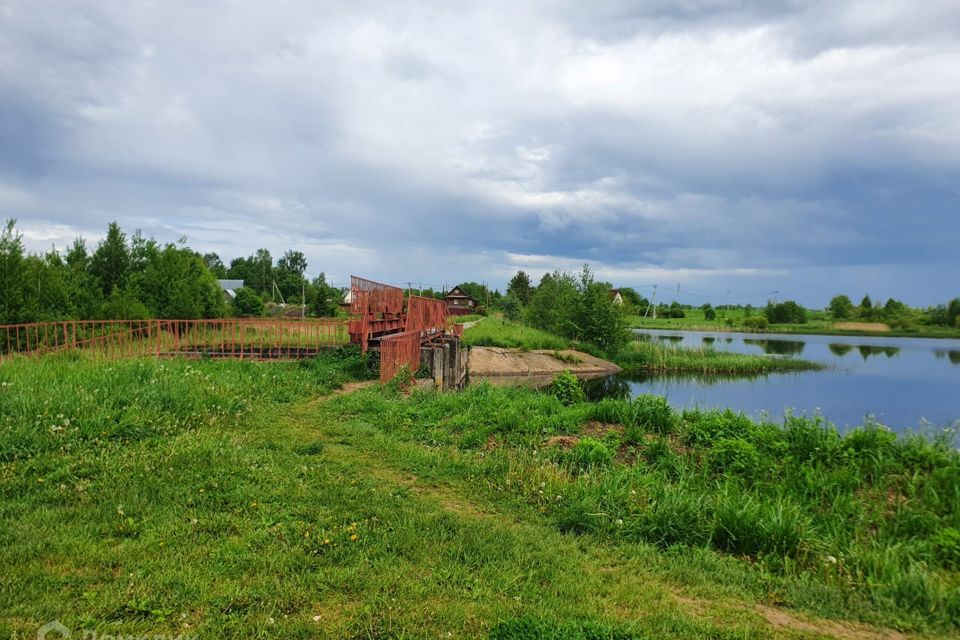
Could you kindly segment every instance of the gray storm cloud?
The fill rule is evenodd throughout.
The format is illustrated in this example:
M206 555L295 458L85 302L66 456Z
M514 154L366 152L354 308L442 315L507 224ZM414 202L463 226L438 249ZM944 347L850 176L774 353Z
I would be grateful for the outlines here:
M958 294L940 274L958 270L960 135L960 17L953 2L841 2L485 3L472 5L371 3L0 2L0 215L16 217L31 249L63 246L79 233L94 241L112 219L167 241L186 235L192 247L234 258L266 245L276 254L292 246L306 252L313 272L323 269L341 282L351 271L391 281L449 282L469 278L501 285L517 267L536 273L587 262L616 284L677 283L699 290L780 291L816 305L841 288L925 304Z

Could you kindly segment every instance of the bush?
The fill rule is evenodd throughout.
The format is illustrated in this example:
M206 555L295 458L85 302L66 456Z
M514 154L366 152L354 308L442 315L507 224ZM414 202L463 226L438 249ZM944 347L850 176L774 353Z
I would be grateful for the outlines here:
M555 374L548 391L558 398L563 404L568 406L584 400L585 396L582 386L578 378L567 370Z
M755 331L761 331L767 328L769 322L767 318L763 316L746 317L742 322L742 324L745 329Z
M753 477L759 469L761 460L760 455L754 445L744 439L724 438L717 441L709 451L706 458L708 467L718 473L732 473L746 477Z
M572 465L580 470L588 470L595 467L601 468L610 466L613 462L614 458L614 452L603 442L594 438L584 437L579 440L569 452L569 458Z
M805 309L797 303L791 300L776 304L769 303L764 312L768 321L775 324L801 324L807 322L807 313Z
M940 564L945 567L955 570L960 570L960 532L955 528L947 527L935 534L932 541Z
M264 302L254 290L245 286L236 290L233 305L235 313L238 317L258 317L263 315L265 309Z
M672 432L675 422L675 414L664 397L652 395L642 395L635 398L630 402L627 414L631 424L624 426L641 427L648 431L660 434L666 434Z

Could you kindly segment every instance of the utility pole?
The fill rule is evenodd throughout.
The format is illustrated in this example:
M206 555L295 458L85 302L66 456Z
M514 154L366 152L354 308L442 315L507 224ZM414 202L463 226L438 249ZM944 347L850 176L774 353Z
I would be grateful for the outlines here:
M653 319L656 319L657 315L656 300L657 286L656 283L653 287L653 293L651 299L651 304L653 311Z
M407 288L407 296L408 298L411 294L412 281L408 281L407 283L408 287Z

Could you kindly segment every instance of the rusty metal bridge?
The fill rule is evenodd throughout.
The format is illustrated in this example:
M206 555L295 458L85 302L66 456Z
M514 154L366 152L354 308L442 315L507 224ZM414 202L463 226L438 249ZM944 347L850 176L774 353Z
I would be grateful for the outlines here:
M315 356L323 350L348 344L358 344L363 352L380 351L380 381L389 381L405 366L412 374L420 367L420 347L461 333L461 326L453 324L443 301L417 296L406 296L401 288L351 276L351 311L349 319L232 318L179 320L175 319L138 320L74 320L5 325L0 325L0 363L18 357L30 357L70 350L76 350L107 359L142 357L197 357L243 359L270 361L299 359Z

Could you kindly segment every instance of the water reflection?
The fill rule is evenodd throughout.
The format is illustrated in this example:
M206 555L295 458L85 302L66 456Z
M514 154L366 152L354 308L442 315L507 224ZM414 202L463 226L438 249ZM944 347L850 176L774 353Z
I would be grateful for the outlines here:
M695 348L707 348L734 353L806 359L834 366L822 371L770 375L759 379L700 376L662 376L632 377L597 383L596 395L623 395L623 383L628 384L632 395L643 393L662 394L674 407L730 407L756 416L763 412L777 416L789 407L797 413L819 411L837 425L860 425L867 414L898 430L915 428L919 424L950 425L960 417L960 400L955 392L960 386L960 341L948 339L766 334L749 333L687 332L648 330L642 332L664 345L678 343Z
M890 358L896 356L900 351L900 347L886 346L863 345L859 345L856 347L864 360L871 356L883 354Z
M762 339L752 339L746 338L742 341L746 344L760 347L766 354L777 355L786 355L791 356L796 355L800 355L804 350L806 343L802 341Z
M850 344L832 343L828 345L829 350L835 355L840 357L844 356L848 353L853 349L853 345Z

